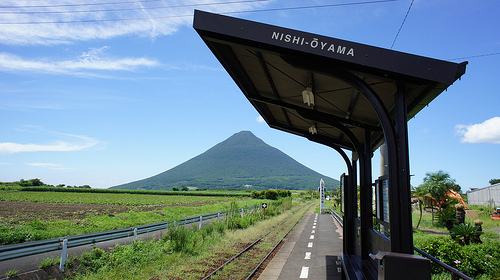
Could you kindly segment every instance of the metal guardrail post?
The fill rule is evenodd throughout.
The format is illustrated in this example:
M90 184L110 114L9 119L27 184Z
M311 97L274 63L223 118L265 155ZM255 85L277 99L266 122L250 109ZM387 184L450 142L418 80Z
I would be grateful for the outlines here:
M62 249L60 263L60 267L59 265L60 270L64 272L65 260L66 262L67 248L68 240L66 239L65 238L62 242Z
M131 231L133 231L133 242L137 241L137 236L144 233L168 229L171 225L172 221L158 223L142 226L138 226L134 228L128 228L73 236L62 238L57 238L46 240L36 241L19 244L0 246L0 263L3 261L27 256L56 251L63 249L60 266L63 271L67 255L67 248L77 247L122 238L127 238L131 237ZM184 224L191 224L200 221L200 227L203 219L214 219L216 214L219 222L227 213L223 211L219 212L200 216L198 221L198 217L191 217L173 221L175 229ZM245 208L241 208L241 215L243 216Z
M243 219L244 213L244 208L241 208L241 216Z
M200 230L202 227L203 216L200 216L199 227Z

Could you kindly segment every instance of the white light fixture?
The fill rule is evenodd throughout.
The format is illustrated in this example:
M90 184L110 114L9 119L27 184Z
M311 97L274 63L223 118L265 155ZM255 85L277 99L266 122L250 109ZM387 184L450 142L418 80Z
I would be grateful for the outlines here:
M309 106L313 105L314 106L315 104L314 99L314 95L311 87L307 87L304 91L302 91L303 102Z
M310 127L309 128L309 133L314 134L312 135L317 134L317 129L315 125L314 125Z

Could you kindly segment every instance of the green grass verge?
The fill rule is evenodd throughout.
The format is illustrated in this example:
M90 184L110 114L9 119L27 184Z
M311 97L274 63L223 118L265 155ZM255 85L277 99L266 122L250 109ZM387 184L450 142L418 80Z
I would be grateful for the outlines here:
M113 216L105 215L96 216L90 215L83 219L75 220L42 221L36 218L30 222L12 221L7 221L4 219L0 219L0 245L55 238L103 231L130 227L149 224L158 222L178 220L183 218L211 213L226 211L230 208L231 202L226 201L213 204L208 204L200 206L170 207L166 206L162 210L142 212L131 211L127 213L121 213ZM242 207L257 205L268 200L249 200L237 202Z
M236 253L240 250L235 244L246 243L265 232L266 227L262 226L266 219L279 215L291 207L293 203L290 198L282 200L271 202L266 211L257 211L245 214L243 218L237 213L218 223L213 223L200 229L188 230L184 228L170 228L164 236L158 241L139 241L127 246L117 246L110 251L98 249L83 253L81 257L71 262L69 279L201 279L212 266L216 266L222 257ZM242 205L233 202L229 212Z

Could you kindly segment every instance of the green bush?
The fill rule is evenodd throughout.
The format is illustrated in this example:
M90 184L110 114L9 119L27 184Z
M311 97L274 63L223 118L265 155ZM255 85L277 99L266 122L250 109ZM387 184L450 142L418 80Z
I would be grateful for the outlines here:
M265 194L265 198L271 200L277 200L278 198L278 194L276 190L270 189L271 190L267 190Z
M456 218L456 214L455 207L450 205L445 208L439 212L438 211L437 218L438 224L445 227L449 230L450 230L457 221Z
M420 238L415 239L415 246L432 255L449 265L456 268L467 275L473 278L481 277L486 275L488 279L500 279L500 273L499 269L500 265L500 241L496 240L486 240L481 244L474 244L463 246L455 242L448 236L432 236L428 237ZM437 264L432 263L431 268L433 273L440 273L446 271Z
M268 189L270 190L255 191L255 190L251 192L251 197L257 199L265 199L276 200L280 198L292 197L291 196L291 191L282 189L273 190L275 189Z
M478 227L473 225L469 223L461 223L463 224L458 224L453 226L450 230L450 234L451 238L457 242L462 245L468 245L472 242L473 243L481 243L480 239L480 235L484 232L478 230Z

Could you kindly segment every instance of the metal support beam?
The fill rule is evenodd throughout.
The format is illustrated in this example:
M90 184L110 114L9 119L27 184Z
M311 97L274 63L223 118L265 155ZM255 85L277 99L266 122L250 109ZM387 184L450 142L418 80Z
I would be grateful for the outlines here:
M397 165L396 163L398 179L396 186L389 186L390 190L390 219L391 241L391 247L395 247L401 253L413 254L413 238L411 208L410 178L409 165L408 139L407 126L407 109L405 89L402 84L398 84L395 96L395 125L397 141ZM388 165L391 165L390 160Z
M357 214L357 203L351 203L357 201L357 190L356 177L357 179L356 164L357 166L356 160L353 159L351 164L352 168L352 173L349 174L348 181L344 188L344 192L345 198L344 197L345 206L344 204L343 237L344 246L343 250L343 254L348 255L356 255L356 238L357 234L355 226L355 222Z
M371 161L372 155L370 131L365 130L364 137L364 146L363 153L359 154L360 174L360 207L361 229L361 255L362 259L370 259L369 254L371 253L370 238L369 230L373 227L372 182L372 170Z

